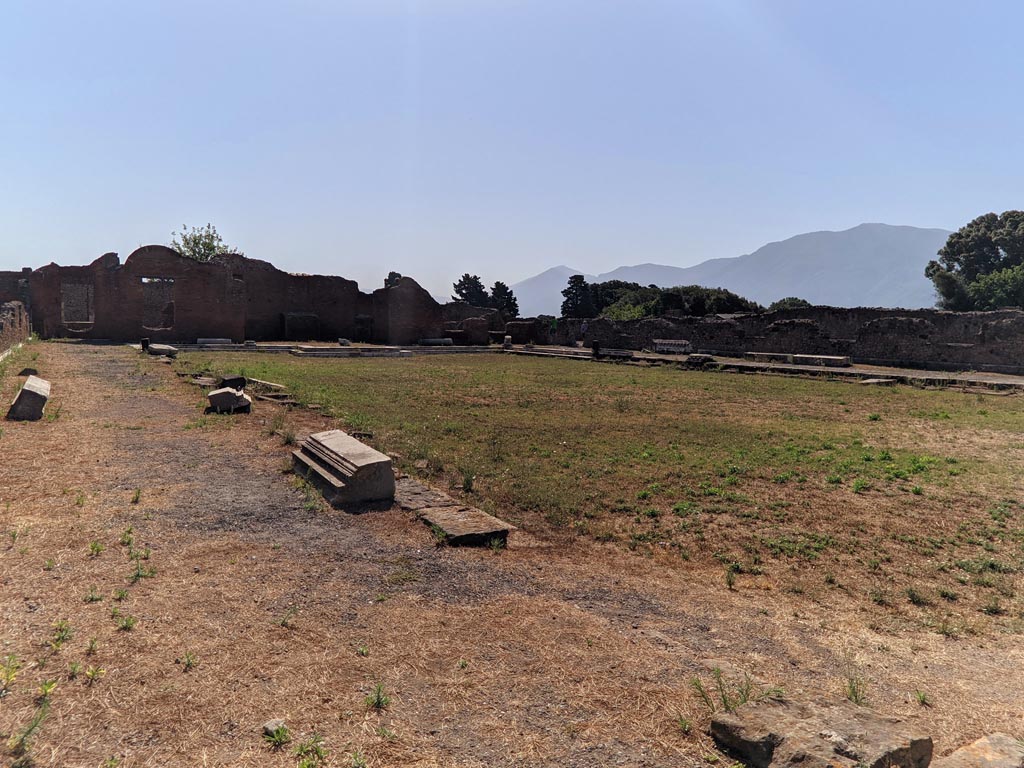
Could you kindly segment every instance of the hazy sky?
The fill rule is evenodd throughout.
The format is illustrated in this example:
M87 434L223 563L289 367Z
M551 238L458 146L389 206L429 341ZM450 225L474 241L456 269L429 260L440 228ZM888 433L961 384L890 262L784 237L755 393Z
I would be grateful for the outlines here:
M212 221L230 244L291 271L342 274L374 289L390 268L409 274L439 295L465 270L511 283L561 262L592 272L648 261L685 266L711 257L734 256L803 231L846 228L865 221L956 228L979 213L1024 207L1024 47L1020 43L1022 2L819 0L367 0L55 2L3 0L0 15L0 269L86 262L109 250L126 256L140 244L167 242L173 229Z

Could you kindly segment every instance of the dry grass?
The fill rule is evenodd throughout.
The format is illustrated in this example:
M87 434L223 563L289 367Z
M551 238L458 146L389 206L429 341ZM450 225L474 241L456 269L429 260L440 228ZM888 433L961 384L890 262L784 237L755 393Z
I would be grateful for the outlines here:
M1007 672L1024 662L1014 626L1017 596L1000 596L1010 613L992 616L974 608L975 597L1015 588L1018 574L953 570L940 577L995 578L998 586L956 585L962 596L950 607L916 574L932 605L873 605L859 582L858 555L829 545L813 559L763 552L764 573L739 572L735 591L728 590L711 542L742 542L739 512L710 513L705 539L685 562L671 544L603 542L515 501L509 508L525 526L502 553L434 548L428 529L398 510L357 516L311 508L281 470L290 449L273 430L301 432L333 425L332 418L259 406L251 417L205 417L199 391L175 380L166 366L121 349L37 344L26 349L64 407L56 421L2 425L0 658L12 653L23 663L9 694L0 699L0 734L15 734L30 721L42 681L57 679L48 714L29 746L37 765L98 766L114 755L122 766L295 766L291 751L272 752L259 736L262 722L286 717L296 742L314 732L323 734L332 766L348 766L357 750L373 765L705 765L714 748L702 733L709 715L689 682L720 666L734 679L745 671L796 696L841 695L851 659L865 679L868 703L886 713L920 718L944 752L983 731L1015 728L1020 692ZM903 498L933 526L942 502L962 498L944 536L956 537L960 521L981 524L1002 493L1007 472L975 449L989 439L1004 447L1009 470L1021 457L1012 434L1014 399L985 400L992 419L955 410L949 393L866 393L836 429L862 430L870 450L957 457L965 475L930 474L923 499L893 486L866 494L824 487L808 498L836 500L821 516L855 515L886 532L884 514ZM350 366L351 360L323 367L340 391L359 392L361 412L383 445L396 446L402 431L384 419L393 385L415 398L409 439L422 441L431 418L463 410L470 427L459 437L437 429L435 481L489 444L476 439L481 424L518 404L486 405L487 391L455 385L489 377L497 391L523 373L452 368ZM670 373L565 364L557 368L527 365L552 396L535 395L536 420L523 425L529 439L546 446L549 400L587 423L587 403L558 392L579 376L601 376L623 398L635 386L636 418L655 401L676 412L681 402L752 402L758 380L723 377L670 379ZM778 483L757 473L786 469L782 464L753 468L730 490L794 503L792 526L817 519L799 503L810 481ZM483 463L476 470L475 501L496 506L514 497ZM660 462L631 464L608 482L587 478L597 492L632 497L641 486L616 487L622 478L666 469ZM854 400L864 390L801 383L792 401L825 409L816 395ZM908 568L936 568L945 552L882 564L895 597ZM972 628L954 640L925 625L947 609ZM905 429L911 422L963 440L921 448ZM739 434L750 407L737 405L719 418L725 435ZM886 396L908 411L943 407L953 418L931 419L884 408ZM363 701L378 682L392 699L383 711L369 710ZM1020 554L1009 534L989 538L1003 560ZM728 456L713 453L694 469L710 479ZM404 376L449 377L425 394ZM73 636L54 649L55 623L67 619ZM1015 531L1017 509L985 524ZM763 409L773 424L790 422L774 401ZM605 455L596 451L560 470L572 473ZM20 361L9 366L1 394L11 395ZM113 608L137 621L130 631L118 630ZM883 414L879 422L859 421L860 409ZM901 558L921 545L894 541ZM911 696L925 690L933 706L924 709ZM83 671L88 667L105 670L90 686ZM156 572L133 581L137 565ZM419 456L407 449L401 461L410 466ZM660 446L661 431L640 438ZM103 601L85 601L93 586ZM92 540L105 548L91 557ZM675 478L681 494L691 483ZM654 399L648 381L662 388Z

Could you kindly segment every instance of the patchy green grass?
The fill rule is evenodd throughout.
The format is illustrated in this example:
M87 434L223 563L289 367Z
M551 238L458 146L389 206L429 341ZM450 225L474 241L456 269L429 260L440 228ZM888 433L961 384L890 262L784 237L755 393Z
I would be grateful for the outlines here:
M790 571L814 563L862 570L891 591L912 584L963 591L958 575L972 577L981 591L1023 565L1024 510L1014 497L1024 466L1024 412L1019 399L900 387L878 389L837 382L699 372L492 355L415 357L410 359L303 360L286 356L185 354L177 364L185 370L231 371L284 384L302 401L318 403L345 427L373 432L376 447L396 455L399 468L469 495L474 503L526 527L562 529L646 552L667 552L688 560L692 551L744 566L738 573L760 573L770 560ZM865 594L881 587L864 581ZM983 557L1002 565L982 565Z

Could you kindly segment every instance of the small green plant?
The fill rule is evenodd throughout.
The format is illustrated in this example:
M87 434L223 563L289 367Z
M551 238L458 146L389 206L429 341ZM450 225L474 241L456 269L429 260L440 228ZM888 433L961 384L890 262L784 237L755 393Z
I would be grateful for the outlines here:
M280 626L289 629L293 627L291 621L298 611L296 607L292 606L287 609L285 613L276 623Z
M98 557L105 549L105 545L101 542L97 540L90 541L89 550L89 557Z
M858 672L851 670L847 675L844 686L844 692L847 699L857 706L864 706L866 702L866 682Z
M133 531L133 527L129 526L121 534L119 541L122 546L131 547L134 541Z
M358 749L350 755L350 768L367 768L368 764L366 759Z
M102 765L102 768L117 768L120 764L120 760L117 756L112 756L107 758Z
M92 656L97 652L98 646L98 642L97 638L90 638L87 645L85 652L87 656Z
M306 764L311 768L322 765L327 758L328 752L324 745L323 737L316 733L312 733L308 738L298 743L294 749L294 754L298 757L304 759L300 765Z
M75 503L76 506L80 507L84 506L86 500L86 496L83 491L79 491L76 496Z
M949 602L956 602L959 598L958 593L954 591L947 588L940 588L938 591L939 596L943 599Z
M725 581L727 588L731 591L735 589L736 571L730 566L725 569Z
M391 699L386 693L382 683L377 683L374 687L369 695L365 699L365 703L367 708L379 711L387 709L390 704Z
M118 616L116 622L118 631L131 632L135 626L137 620L129 615Z
M142 579L152 577L156 575L156 569L153 567L145 567L142 563L143 561L141 557L135 557L133 561L135 564L129 575L129 580L133 585Z
M911 488L911 493L915 495L923 495L923 489L920 485L916 485Z
M196 656L193 652L186 650L182 657L175 660L176 662L181 664L184 672L188 672L198 666L198 660Z
M1001 604L997 596L993 595L981 609L984 614L995 616L1004 615L1007 611Z
M141 499L141 492L142 494L141 488L135 488L131 497L130 503L134 505L139 503Z
M376 729L376 734L381 738L385 740L389 741L393 740L397 738L397 734L395 732L384 726L381 726Z
M55 566L55 559L47 559L44 564L43 569L45 571L52 571Z
M106 670L97 666L89 666L85 671L86 685L91 686L96 682L97 682L106 674Z
M468 661L465 659L460 659L458 663L457 664L458 669L463 670L465 670L468 666Z
M113 601L122 602L128 598L129 594L128 590L124 589L116 589L112 597Z
M92 603L99 602L103 600L103 596L99 594L95 586L91 586L89 591L83 599L87 603Z
M69 680L75 680L81 672L81 663L76 662L69 663L67 675Z
M874 422L880 421L881 419L881 415L876 413L872 413L868 415L868 420Z
M49 701L43 701L38 707L29 722L18 732L10 737L7 743L7 747L12 754L17 757L24 757L30 748L30 741L41 727L49 712ZM32 766L32 762L21 760L14 765Z
M279 750L291 742L292 738L289 730L286 725L280 725L272 731L264 734L263 739L275 750Z
M930 600L922 593L913 587L908 587L906 590L906 595L910 603L918 607L922 607L930 605Z
M53 625L54 632L50 642L51 646L57 651L67 642L72 639L74 633L70 624L67 620L61 619Z
M858 478L854 480L852 487L853 492L859 494L871 489L871 484L867 481L861 478Z
M681 715L676 718L676 723L680 730L685 735L690 735L692 731L692 724L691 720Z
M8 654L0 664L0 699L9 692L22 665L14 654Z
M361 657L369 657L369 648L364 644L360 644L356 649L356 654Z
M58 684L56 680L43 680L40 684L38 689L37 702L41 703L49 700L50 695L56 688Z
M915 699L920 706L926 707L930 707L931 703L926 693L918 689L919 690L915 690L914 695Z

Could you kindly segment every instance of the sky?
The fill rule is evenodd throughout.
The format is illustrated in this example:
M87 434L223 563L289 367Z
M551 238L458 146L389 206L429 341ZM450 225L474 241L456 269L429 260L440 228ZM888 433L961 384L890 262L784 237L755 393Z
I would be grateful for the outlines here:
M981 213L1024 207L1024 46L1019 45L1024 3L927 0L315 0L148 0L141 2L3 0L0 15L0 269L86 263L111 250L126 258L138 245L169 242L172 231L212 222L231 246L289 271L344 275L373 290L391 269L412 276L439 296L465 271L509 284L561 263L592 273L644 262L689 266L709 258L735 256L799 233L875 222L955 229Z

